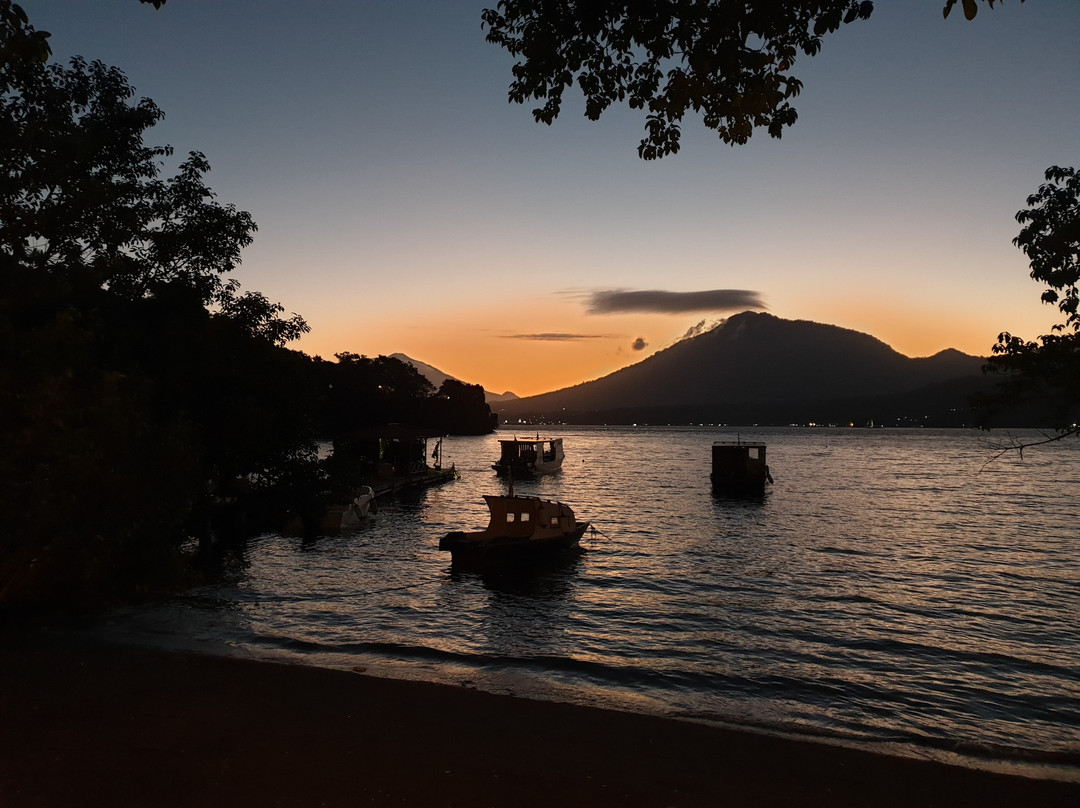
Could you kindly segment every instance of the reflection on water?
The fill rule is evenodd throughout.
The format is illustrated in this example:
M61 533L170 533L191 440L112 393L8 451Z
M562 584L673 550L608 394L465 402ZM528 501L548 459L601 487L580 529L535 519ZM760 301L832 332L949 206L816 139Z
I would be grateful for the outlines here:
M774 485L758 500L713 497L708 479L710 442L736 435L705 428L574 428L562 430L568 459L560 473L514 484L517 492L562 500L598 529L582 539L587 553L565 565L525 575L492 576L455 570L437 540L451 530L477 530L489 516L482 495L506 489L490 468L499 436L447 439L445 462L455 462L462 479L382 506L378 515L353 532L310 540L270 534L255 539L224 583L156 609L120 614L109 629L136 641L341 666L362 665L379 674L461 683L488 689L931 750L1057 763L1080 776L1080 563L1074 517L1080 460L1076 441L985 465L989 453L978 433L924 430L763 430L741 438L767 442Z
M480 572L468 569L460 570L451 565L450 576L453 581L479 580L490 591L509 596L524 596L530 599L553 600L566 597L572 588L574 576L581 564L581 555L573 555L562 559L546 560L541 566L485 570Z

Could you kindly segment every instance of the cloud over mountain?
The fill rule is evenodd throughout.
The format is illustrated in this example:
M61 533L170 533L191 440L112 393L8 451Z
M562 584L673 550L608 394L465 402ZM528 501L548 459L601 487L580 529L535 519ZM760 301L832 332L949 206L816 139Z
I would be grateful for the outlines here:
M689 339L698 336L711 330L722 324L723 320L716 321L711 323L706 320L702 320L690 327L680 339L681 340Z
M759 292L753 290L721 289L690 292L675 292L659 290L602 290L591 293L587 310L588 314L609 314L631 312L674 314L708 311L712 312L754 309L762 310L766 309Z
M611 338L611 335L601 334L579 334L560 332L548 332L544 333L522 334L513 334L503 335L504 338L532 341L548 341L552 342L567 341L579 341L593 339Z

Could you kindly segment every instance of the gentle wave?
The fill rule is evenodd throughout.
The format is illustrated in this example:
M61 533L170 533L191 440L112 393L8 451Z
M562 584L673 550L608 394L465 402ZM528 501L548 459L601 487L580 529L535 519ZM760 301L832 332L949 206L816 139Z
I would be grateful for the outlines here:
M761 501L735 501L713 498L708 486L709 444L735 434L711 428L579 428L564 429L568 460L562 472L515 488L565 502L598 529L585 535L586 554L565 567L523 576L493 577L455 571L436 547L440 534L487 523L482 495L504 489L490 469L498 436L446 440L447 457L462 474L456 482L390 503L356 532L306 541L273 533L253 540L222 583L162 606L119 613L108 629L126 639L200 650L281 657L310 664L375 666L379 671L494 690L856 742L948 753L978 765L989 759L1055 765L1049 776L1080 779L1080 542L1073 531L1080 455L1074 442L987 463L989 451L977 432L917 430L743 430L742 438L766 441L775 484Z

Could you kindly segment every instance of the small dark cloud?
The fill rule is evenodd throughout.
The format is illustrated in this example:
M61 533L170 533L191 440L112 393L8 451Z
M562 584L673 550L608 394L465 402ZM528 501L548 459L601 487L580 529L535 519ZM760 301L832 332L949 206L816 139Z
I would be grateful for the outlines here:
M648 345L648 344L643 337L639 337L632 343L631 347L633 351L641 351L645 349Z
M580 341L594 339L610 338L612 335L598 334L579 334L555 332L547 333L523 334L512 334L504 335L504 338L531 341L547 341L551 342L570 341Z
M674 292L658 290L604 290L591 293L587 311L591 314L608 314L628 312L642 312L676 314L706 311L714 312L725 311L741 311L749 309L766 309L759 292L751 290L736 290L731 289L690 292Z

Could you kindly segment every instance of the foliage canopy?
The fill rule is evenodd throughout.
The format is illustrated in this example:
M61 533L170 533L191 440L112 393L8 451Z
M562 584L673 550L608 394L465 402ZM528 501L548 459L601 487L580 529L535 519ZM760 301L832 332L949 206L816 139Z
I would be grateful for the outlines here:
M130 301L154 295L166 284L178 283L193 291L203 303L246 323L251 331L281 346L309 330L302 318L280 319L282 308L257 293L238 294L238 284L223 278L240 263L240 252L251 243L256 226L249 213L217 202L203 177L211 168L203 154L191 151L174 176L162 180L160 160L173 154L169 146L146 146L142 135L164 116L149 98L132 102L135 93L120 70L76 57L66 67L33 61L6 65L0 73L0 138L6 145L0 153L0 255L20 267L67 278L71 283L101 287Z
M171 148L146 145L143 134L163 116L152 100L136 98L122 71L76 57L66 66L48 63L48 45L15 4L0 0L0 341L0 547L0 603L92 601L106 593L144 586L155 573L167 570L181 540L197 531L201 513L239 478L253 479L282 502L299 491L296 480L317 479L314 444L317 383L311 383L312 360L282 346L308 329L301 317L281 318L281 307L227 279L256 228L249 213L218 203L203 179L210 166L202 154L192 151L170 178L160 176Z
M638 147L639 156L647 161L679 152L682 118L691 111L726 144L744 144L759 127L778 139L798 118L791 101L801 91L803 84L792 72L798 57L818 54L825 36L846 24L870 18L874 4L868 0L770 0L683 2L676 0L500 0L496 7L482 11L488 39L517 58L508 95L511 102L542 101L532 112L536 121L551 124L561 112L564 90L576 84L585 99L585 116L594 121L616 101L646 112L645 135ZM962 0L965 16L972 20L977 10L976 0ZM957 0L947 0L943 10L946 17Z
M84 606L167 583L181 570L179 547L191 537L221 539L281 523L286 514L314 521L330 496L345 495L316 454L316 438L353 424L395 419L408 413L453 426L492 428L482 389L464 385L436 391L411 367L383 358L372 362L350 355L337 366L284 347L309 329L303 320L257 292L243 292L230 276L257 228L249 213L219 202L204 180L210 166L204 154L191 151L170 177L163 174L173 149L146 144L145 135L164 115L150 99L138 99L121 70L75 57L66 65L50 63L48 42L11 0L0 0L0 407L0 618L11 605Z
M1063 435L1077 433L1080 420L1080 171L1054 166L1046 170L1044 184L1027 199L1027 208L1018 212L1016 218L1023 226L1014 242L1029 258L1032 278L1044 284L1043 302L1057 305L1064 321L1053 326L1053 333L1031 342L1006 332L1000 334L987 367L989 371L1005 375L1006 380L1002 394L982 404L987 412L1018 402L1035 401L1046 409L1052 425Z

